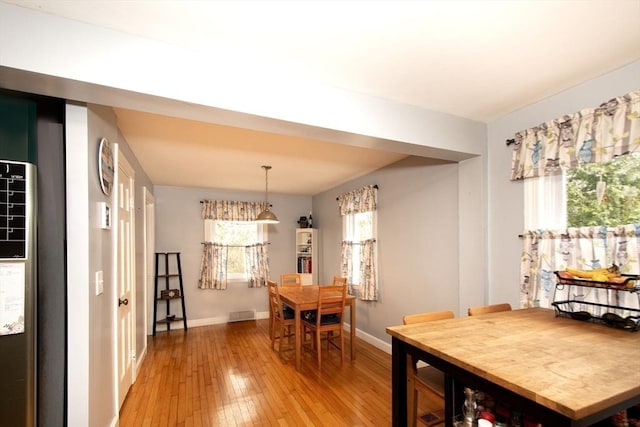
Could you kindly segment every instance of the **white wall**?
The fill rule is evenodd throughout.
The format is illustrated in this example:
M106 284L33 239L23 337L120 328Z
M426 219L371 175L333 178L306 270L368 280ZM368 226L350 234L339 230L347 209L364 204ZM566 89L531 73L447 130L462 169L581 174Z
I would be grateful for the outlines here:
M253 310L268 316L268 303L266 288L248 288L247 283L229 283L226 290L198 289L199 271L202 253L203 231L203 221L201 217L201 200L223 200L264 201L264 193L244 192L199 188L156 186L154 192L156 203L156 252L180 252L188 325L193 326L226 322L230 311ZM311 209L311 197L269 193L269 202L273 205L272 210L280 220L279 224L269 225L269 241L270 277L278 282L281 274L294 272L296 264L295 251L295 230L299 216L307 216ZM152 314L150 312L149 331L152 325ZM175 323L171 327L181 327L181 324ZM150 289L148 294L153 295L154 290ZM158 330L165 329L158 325ZM159 310L165 308L159 305Z
M414 157L410 157L382 169L313 197L314 220L319 228L321 247L321 281L326 280L339 273L342 224L336 199L338 195L365 185L378 184L378 224L379 302L357 301L357 330L383 341L391 341L384 329L392 325L402 324L402 315L417 312L450 309L458 313L459 301L459 200L459 164ZM482 290L482 279L476 282Z
M140 201L141 185L149 181L119 134L114 113L109 107L97 106L69 105L67 109L66 128L68 243L68 397L68 420L70 426L100 426L113 425L117 419L117 398L115 384L114 312L116 305L113 250L113 230L104 230L100 228L98 203L107 202L115 209L113 200L102 193L98 178L98 166L97 157L100 138L105 137L119 145L136 171L136 204ZM98 296L95 292L95 274L98 270L103 272L104 292ZM136 247L141 248L141 233L136 230ZM142 267L142 263L136 263L136 278ZM141 214L141 210L136 209L136 223ZM146 339L143 331L139 334Z
M509 181L512 149L504 144L506 139L513 138L516 132L535 126L568 113L573 113L585 108L593 108L610 99L640 88L640 60L629 65L514 112L488 125L488 204L489 290L489 302L507 301L517 308L519 304L519 271L521 248L521 241L517 236L523 232L523 183Z

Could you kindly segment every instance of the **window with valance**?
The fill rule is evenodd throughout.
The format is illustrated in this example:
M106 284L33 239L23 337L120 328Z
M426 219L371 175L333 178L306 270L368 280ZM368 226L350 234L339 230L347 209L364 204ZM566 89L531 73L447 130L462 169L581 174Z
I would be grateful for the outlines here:
M551 306L555 280L554 271L567 268L594 269L615 264L625 273L640 274L640 224L575 224L571 227L567 227L567 182L577 169L589 164L604 164L623 156L640 156L640 90L603 102L599 107L582 110L573 114L569 114L517 133L514 138L511 171L511 180L524 180L525 192L525 225L520 276L521 306ZM606 180L593 181L593 188L582 188L578 191L585 197L584 203L607 204ZM583 298L609 298L596 292Z
M377 242L376 238L377 218L377 186L371 185L342 194L338 198L339 212L343 219L343 239L341 245L341 275L346 278L349 285L349 293L358 296L361 300L378 301L377 266Z
M268 261L268 247L267 226L253 221L264 208L264 202L255 202L204 200L202 204L202 216L204 223L204 232L203 253L201 262L199 286L202 289L226 289L228 280L246 281L250 287L261 287L265 285L269 274Z

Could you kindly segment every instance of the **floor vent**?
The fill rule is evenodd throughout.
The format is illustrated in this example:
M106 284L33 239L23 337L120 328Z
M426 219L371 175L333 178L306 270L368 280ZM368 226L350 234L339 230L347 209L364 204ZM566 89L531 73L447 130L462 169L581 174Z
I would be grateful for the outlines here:
M256 316L256 314L255 310L247 310L243 311L229 312L229 322L235 322L251 320L255 320Z

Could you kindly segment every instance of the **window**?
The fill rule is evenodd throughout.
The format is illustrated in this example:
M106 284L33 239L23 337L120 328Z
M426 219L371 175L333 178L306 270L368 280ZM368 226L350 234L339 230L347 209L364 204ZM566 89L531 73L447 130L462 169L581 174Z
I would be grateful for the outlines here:
M619 225L640 223L640 152L616 157L611 162L602 164L591 163L566 171L567 181L566 185L567 199L567 227L596 226L602 226L613 227Z
M205 241L226 245L228 246L227 273L228 280L243 281L248 280L247 268L245 258L245 247L254 244L268 241L267 226L253 221L234 221L212 220L205 220Z
M572 169L563 170L562 174L528 179L524 181L525 201L525 230L541 229L560 230L570 227L599 226L614 227L619 225L640 223L640 153L618 156L608 163L588 163Z
M564 171L563 175L531 178L525 180L525 228L520 270L520 288L521 306L536 306L550 307L553 300L585 300L592 297L598 303L599 293L566 295L571 289L556 289L554 272L563 270L569 267L581 269L594 269L616 265L624 274L638 274L638 261L640 210L640 154L628 154L614 158L610 163L590 163Z
M377 260L376 224L377 200L377 185L370 185L342 194L337 198L340 214L343 218L343 239L341 243L341 275L347 278L349 285L349 293L358 296L361 300L372 301L378 301Z
M358 285L361 283L361 265L360 265L362 245L359 243L368 240L376 239L376 218L375 211L359 213L349 214L343 216L343 240L350 242L354 242L351 253L351 277L347 277L348 283Z

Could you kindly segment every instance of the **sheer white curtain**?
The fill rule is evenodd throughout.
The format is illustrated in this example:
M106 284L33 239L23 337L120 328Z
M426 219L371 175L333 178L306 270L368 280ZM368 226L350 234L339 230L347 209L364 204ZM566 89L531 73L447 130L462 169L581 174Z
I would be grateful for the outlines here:
M565 173L557 173L559 174L536 177L528 179L524 181L524 195L525 199L524 226L524 230L558 230L566 228L566 216L567 218L565 182Z

